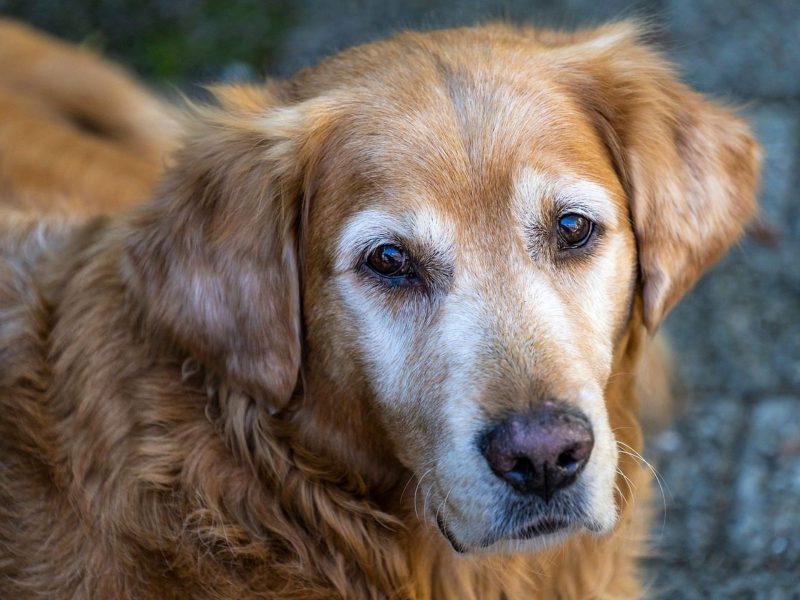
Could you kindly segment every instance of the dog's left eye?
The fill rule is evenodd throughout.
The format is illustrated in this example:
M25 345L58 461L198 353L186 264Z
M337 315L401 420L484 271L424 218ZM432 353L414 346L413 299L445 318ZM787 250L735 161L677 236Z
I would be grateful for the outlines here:
M371 270L383 277L396 280L401 278L406 279L414 277L414 271L412 263L406 251L400 247L393 244L385 244L378 247L371 251L367 258L366 263Z
M590 220L582 215L575 213L568 213L559 217L557 226L559 239L559 247L563 249L570 249L579 248L585 245L591 237L594 230L594 223Z

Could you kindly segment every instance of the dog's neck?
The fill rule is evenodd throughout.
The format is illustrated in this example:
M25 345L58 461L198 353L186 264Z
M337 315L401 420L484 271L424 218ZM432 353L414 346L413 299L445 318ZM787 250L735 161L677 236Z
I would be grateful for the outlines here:
M303 386L293 398L285 413L278 416L289 421L295 433L295 440L317 456L326 456L334 463L348 466L350 473L356 478L365 482L375 499L388 501L390 510L396 509L396 502L390 496L400 486L408 482L410 473L400 462L378 413L371 401L366 387L353 386L346 390L338 390L329 382L308 372L302 378Z

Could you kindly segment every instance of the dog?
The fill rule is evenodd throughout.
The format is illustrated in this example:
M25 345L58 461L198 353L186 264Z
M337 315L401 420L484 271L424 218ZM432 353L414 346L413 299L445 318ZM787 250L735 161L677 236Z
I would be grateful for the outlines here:
M500 24L422 33L410 32L344 51L283 81L215 88L215 102L190 108L181 123L182 139L149 199L125 209L115 202L69 217L45 211L4 213L0 235L0 596L8 598L396 598L400 599L637 598L643 594L636 563L646 549L649 485L638 412L647 371L638 367L665 315L736 239L755 212L760 150L746 124L735 114L683 86L635 22L623 22L571 33Z

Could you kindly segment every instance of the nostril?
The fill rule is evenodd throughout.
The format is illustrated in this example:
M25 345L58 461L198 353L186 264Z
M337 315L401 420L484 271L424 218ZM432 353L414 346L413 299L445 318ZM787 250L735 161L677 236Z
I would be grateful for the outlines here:
M517 486L525 486L529 480L533 478L535 474L535 468L531 460L527 457L522 456L516 459L512 468L504 474L505 478Z
M585 454L577 450L577 447L573 447L562 452L557 458L556 465L565 475L574 475L581 467L586 459L580 455Z

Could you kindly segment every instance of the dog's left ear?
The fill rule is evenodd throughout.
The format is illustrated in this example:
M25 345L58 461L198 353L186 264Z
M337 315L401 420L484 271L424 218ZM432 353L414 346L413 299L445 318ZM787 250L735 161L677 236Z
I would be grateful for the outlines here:
M143 306L145 327L167 335L176 346L275 411L285 405L295 388L301 357L301 327L297 241L305 174L331 114L323 100L314 100L285 107L270 88L231 87L213 90L220 106L193 109L186 121L186 142L165 176L154 202L143 207L127 235L126 254L129 286L136 302Z
M645 325L652 333L678 300L742 233L744 225L755 215L760 149L745 123L728 110L707 100L679 82L668 64L642 40L641 29L634 23L624 22L580 34L555 51L576 98L590 114L609 151L628 196L638 248Z

